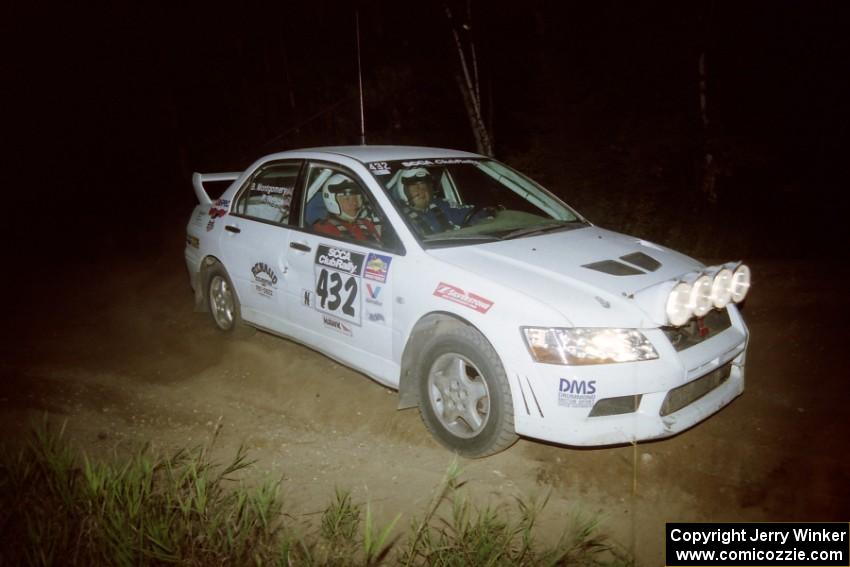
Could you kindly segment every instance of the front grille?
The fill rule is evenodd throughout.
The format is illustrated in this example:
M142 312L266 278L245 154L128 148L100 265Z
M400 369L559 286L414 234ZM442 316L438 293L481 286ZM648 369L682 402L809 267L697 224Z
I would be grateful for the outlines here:
M729 378L731 371L731 362L693 381L676 388L670 391L665 398L660 411L660 416L666 416L679 410L701 398L722 384Z
M681 327L662 327L662 330L670 341L676 351L681 351L691 347L718 334L731 326L731 321L729 317L727 309L718 310L714 309L700 319L692 319L688 324Z

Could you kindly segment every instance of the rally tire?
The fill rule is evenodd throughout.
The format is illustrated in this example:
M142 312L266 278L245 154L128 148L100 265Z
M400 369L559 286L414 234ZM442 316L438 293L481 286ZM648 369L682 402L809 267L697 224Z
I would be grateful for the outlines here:
M433 337L424 345L418 367L419 409L424 424L438 442L460 455L469 458L479 458L497 453L511 446L518 439L514 427L514 408L508 380L498 355L488 341L474 328L458 325Z
M249 336L256 332L254 328L245 324L241 317L241 306L232 282L223 266L219 263L215 263L207 270L205 280L205 287L207 306L214 326L223 333L239 337Z

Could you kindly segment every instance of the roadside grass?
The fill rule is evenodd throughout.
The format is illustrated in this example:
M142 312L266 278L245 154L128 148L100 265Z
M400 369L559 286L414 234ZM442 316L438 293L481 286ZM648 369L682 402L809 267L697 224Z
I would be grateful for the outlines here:
M46 421L34 427L25 446L17 451L3 450L0 460L0 565L298 565L317 566L380 565L433 566L504 565L632 565L632 558L598 532L594 521L573 520L554 545L541 543L535 536L539 515L548 500L516 499L513 506L474 507L463 489L460 467L452 464L421 517L412 519L407 529L398 530L401 513L385 526L377 525L370 506L354 502L350 492L338 488L317 525L306 527L284 511L278 482L270 481L249 485L238 478L252 463L241 448L227 465L213 464L209 454L212 443L162 457L145 446L127 458L105 464L77 455L65 438L63 429L52 431Z

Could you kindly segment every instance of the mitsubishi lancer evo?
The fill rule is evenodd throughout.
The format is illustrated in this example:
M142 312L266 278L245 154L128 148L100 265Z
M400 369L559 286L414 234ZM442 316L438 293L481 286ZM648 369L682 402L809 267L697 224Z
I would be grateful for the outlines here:
M193 183L198 202L187 226L185 257L197 309L210 312L212 323L225 334L259 329L300 342L399 392L399 408L418 407L424 424L440 444L466 457L483 457L507 448L520 436L573 446L600 446L667 437L686 430L720 410L743 392L748 332L737 305L745 299L751 282L749 267L738 261L708 266L671 249L595 226L541 185L497 160L467 152L423 147L355 146L293 150L265 156L242 172L194 174ZM228 188L216 200L209 196L210 182L228 182Z

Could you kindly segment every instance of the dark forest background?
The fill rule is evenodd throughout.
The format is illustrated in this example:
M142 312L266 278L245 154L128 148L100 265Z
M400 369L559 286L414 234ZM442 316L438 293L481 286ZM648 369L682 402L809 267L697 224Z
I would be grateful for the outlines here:
M190 173L243 169L263 154L299 147L359 143L355 13L359 14L367 142L371 144L415 144L474 150L476 146L456 77L462 72L451 31L454 24L465 46L475 45L484 119L493 138L495 156L541 181L597 224L654 240L704 258L795 257L841 253L848 233L843 207L848 144L848 2L828 2L545 2L314 2L274 2L229 6L134 3L6 7L7 160L17 182L7 189L13 214L5 227L24 256L49 248L57 257L76 258L138 250L170 243L179 254L183 227L194 204ZM700 114L698 62L705 55L708 127ZM703 192L706 153L711 153L716 199Z

